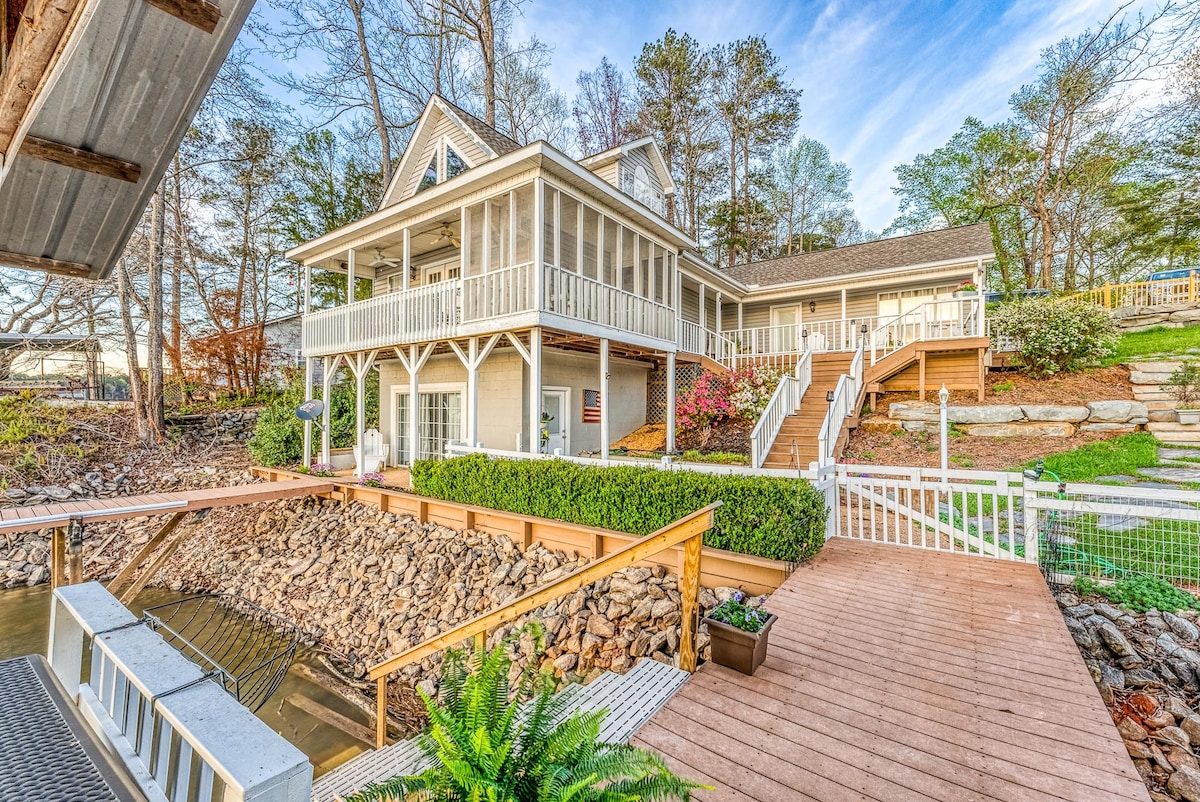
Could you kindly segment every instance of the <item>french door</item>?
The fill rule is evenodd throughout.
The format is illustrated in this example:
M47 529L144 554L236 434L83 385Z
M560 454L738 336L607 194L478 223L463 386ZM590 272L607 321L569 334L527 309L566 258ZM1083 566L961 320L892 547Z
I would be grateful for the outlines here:
M444 458L447 454L446 446L449 442L461 440L463 436L462 403L463 394L461 390L438 390L418 392L418 440L415 459L419 460ZM394 434L396 463L409 465L413 460L410 440L412 407L410 393L398 391L395 395L396 425Z

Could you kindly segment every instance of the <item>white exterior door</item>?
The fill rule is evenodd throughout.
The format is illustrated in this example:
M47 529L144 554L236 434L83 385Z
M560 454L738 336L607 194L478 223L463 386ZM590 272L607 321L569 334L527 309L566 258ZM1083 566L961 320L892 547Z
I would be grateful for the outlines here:
M558 449L564 454L569 454L568 424L569 420L569 390L564 388L542 389L541 435L541 452L553 454Z
M776 307L771 309L772 323L770 348L772 353L792 353L799 350L800 329L801 317L798 307Z

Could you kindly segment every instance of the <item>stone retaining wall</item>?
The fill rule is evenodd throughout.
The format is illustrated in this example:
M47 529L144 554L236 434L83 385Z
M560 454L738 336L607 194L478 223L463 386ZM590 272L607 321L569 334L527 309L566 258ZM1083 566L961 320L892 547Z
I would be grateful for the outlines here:
M206 438L213 438L222 443L230 443L247 439L253 434L259 413L259 409L235 409L207 413L167 416L166 423L170 426L182 428Z
M1136 431L1150 421L1147 406L1139 401L1111 400L1090 402L1083 406L1023 405L949 406L947 412L948 421L969 436L1002 437L1024 436L1069 437L1078 432L1094 432L1125 433ZM889 407L887 418L901 429L912 432L938 431L940 411L938 403L909 401L892 403Z
M1112 310L1111 316L1118 328L1125 332L1142 331L1157 327L1178 328L1200 324L1200 302L1194 303L1181 303L1150 306L1134 306L1122 307Z
M1175 412L1178 402L1172 395L1161 386L1182 363L1178 360L1158 360L1125 363L1125 367L1129 368L1134 398L1147 406L1149 422L1145 427L1165 442L1190 445L1200 443L1200 426L1179 424ZM1197 328L1197 345L1200 346L1200 328Z

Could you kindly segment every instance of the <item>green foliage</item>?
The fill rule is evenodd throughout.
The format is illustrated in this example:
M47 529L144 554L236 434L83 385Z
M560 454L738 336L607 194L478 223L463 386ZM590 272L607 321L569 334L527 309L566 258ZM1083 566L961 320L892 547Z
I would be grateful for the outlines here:
M268 406L259 413L253 437L246 444L257 464L267 467L294 464L303 458L303 424L295 415L296 408L305 401L302 374L297 373L291 377L285 390ZM335 448L354 446L355 441L355 424L356 390L353 380L346 379L334 384L331 393L331 446ZM379 383L368 376L366 383L366 417L368 428L378 418L379 404Z
M704 787L672 774L657 754L636 747L600 742L599 731L607 711L569 713L570 700L553 694L552 679L528 669L520 673L514 686L509 679L512 663L507 653L520 635L520 631L489 652L477 645L469 656L459 650L448 651L443 669L440 701L421 693L431 726L420 738L420 747L436 763L421 774L393 778L347 797L347 802L386 802L411 798L441 801L519 802L633 802L637 800L689 800L691 790Z
M0 485L7 484L9 471L14 472L24 480L33 478L50 455L80 458L86 455L84 448L70 436L73 421L70 408L51 406L41 402L30 392L24 391L16 395L0 398Z
M1159 463L1158 453L1159 443L1151 433L1137 432L1108 440L1092 443L1073 450L1044 457L1045 468L1061 477L1063 481L1088 482L1099 476L1121 474L1135 475L1139 468L1155 466ZM1024 467L1033 467L1036 461L1029 461Z
M1195 327L1175 328L1159 327L1140 332L1127 333L1120 337L1112 354L1104 359L1104 364L1111 365L1143 357L1162 356L1168 357L1188 354L1190 349L1195 348L1200 337L1200 328Z
M992 390L998 393L1003 393L1012 391L1015 389L1015 385L1010 379L993 385Z
M681 458L683 461L716 464L749 465L749 458L745 455L732 452L716 452L704 453L694 449L685 451Z
M1162 385L1163 389L1168 392L1179 402L1180 408L1188 409L1195 408L1200 402L1200 363L1188 361L1181 364Z
M949 462L965 469L973 468L975 464L973 459L971 457L964 455L951 455L949 458Z
M750 633L759 633L772 615L760 605L766 597L759 597L759 607L747 603L744 595L739 591L716 607L708 614L708 618L734 627Z
M1046 298L1034 298L998 306L991 318L993 334L1011 338L1016 344L1017 358L1032 376L1044 376L1077 370L1110 354L1119 339L1116 327L1106 310L1094 304Z
M1100 595L1121 606L1140 612L1145 612L1151 609L1170 612L1186 609L1200 609L1200 603L1195 596L1172 585L1164 580L1142 575L1137 575L1110 583L1101 583L1087 577L1078 577L1075 581L1075 588L1082 595Z
M686 470L668 471L631 466L590 467L559 460L491 460L480 454L440 461L419 461L412 468L413 489L419 494L451 501L643 535L651 533L718 499L724 503L716 512L714 528L705 535L705 545L779 560L800 561L814 556L823 544L826 512L823 495L805 481L771 477L709 474Z

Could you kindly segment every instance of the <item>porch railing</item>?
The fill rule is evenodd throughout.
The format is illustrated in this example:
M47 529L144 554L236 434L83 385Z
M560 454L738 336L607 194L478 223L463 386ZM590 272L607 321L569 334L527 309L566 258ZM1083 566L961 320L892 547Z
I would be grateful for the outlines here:
M326 355L379 348L406 342L418 342L453 337L460 319L459 295L462 290L462 281L454 280L418 287L304 315L302 323L302 348L306 355Z
M776 326L754 327L721 331L721 336L727 340L732 351L731 362L753 361L757 364L790 364L795 354L810 351L817 353L854 351L865 338L861 328L866 325L868 332L874 329L882 318L872 317L826 320Z
M835 386L834 393L818 436L818 466L824 466L834 462L838 439L847 419L858 411L856 407L862 390L865 358L865 347L861 343L855 353L847 373L842 375Z
M174 802L309 802L313 768L303 754L238 703L220 684L134 617L98 583L92 582L55 589L52 599L49 659L55 673L94 731L121 762L149 799L168 799ZM82 683L80 671L90 657L89 680Z
M1200 277L1194 272L1187 276L1178 278L1117 284L1106 284L1101 287L1075 294L1067 297L1073 299L1078 299L1098 304L1108 309L1132 306L1154 306L1178 303L1194 303L1200 300Z
M760 418L751 434L752 450L752 468L761 468L786 418L800 406L801 401L811 384L812 372L812 351L802 354L791 373L783 376Z
M678 337L677 342L680 350L689 353L707 355L707 342L709 332L697 323L680 319L678 326Z
M868 336L868 346L870 350L870 364L874 365L880 360L914 342L921 341L983 336L984 332L982 317L982 298L978 296L967 298L947 299L927 302L901 315L886 320L875 327Z
M616 287L610 286L580 274L549 265L544 265L543 310L579 320L672 342L677 336L675 311L669 306L652 301Z
M466 278L462 283L462 321L467 322L503 317L536 309L535 265L531 262Z

